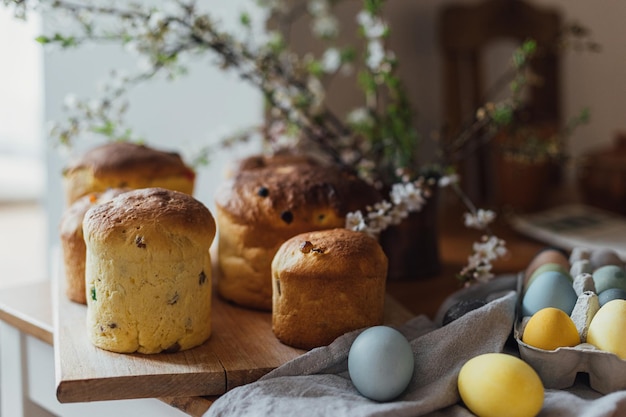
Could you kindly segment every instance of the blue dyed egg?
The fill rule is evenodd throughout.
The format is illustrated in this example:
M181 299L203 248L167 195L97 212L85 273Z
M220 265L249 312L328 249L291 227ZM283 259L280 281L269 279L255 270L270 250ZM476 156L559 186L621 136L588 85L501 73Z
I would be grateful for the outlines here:
M626 273L622 267L615 265L605 265L595 270L592 275L596 289L596 293L599 294L608 289L613 288L619 288L626 291Z
M531 316L543 308L552 307L560 309L570 315L577 301L577 296L573 287L570 277L558 271L547 271L535 277L531 285L527 288L522 301L522 311L524 316Z
M363 331L354 341L350 349L348 357L348 367L349 375L354 385L363 396L376 401L388 401L394 399L407 389L414 371L414 358L412 349L408 341L399 331L387 326L374 326Z

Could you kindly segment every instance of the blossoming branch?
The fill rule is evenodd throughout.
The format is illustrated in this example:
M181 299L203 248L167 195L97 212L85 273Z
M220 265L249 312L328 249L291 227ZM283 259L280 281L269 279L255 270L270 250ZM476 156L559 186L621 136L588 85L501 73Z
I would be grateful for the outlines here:
M37 38L43 44L71 48L90 42L110 42L122 44L144 62L143 69L131 76L113 70L111 79L103 86L103 96L98 101L69 97L65 104L71 114L66 123L53 126L53 132L61 142L69 144L87 131L101 134L113 140L135 140L138 136L125 124L124 117L129 105L126 95L131 88L158 76L173 79L186 73L185 60L208 52L219 68L234 71L243 79L261 90L269 107L264 127L253 126L234 135L223 143L229 146L254 134L263 133L267 142L275 146L314 145L318 151L334 162L349 168L374 184L391 189L390 199L349 215L347 227L375 234L402 221L409 213L419 211L431 195L431 188L436 185L431 177L423 176L419 160L419 136L413 124L415 115L401 81L396 74L398 59L388 47L390 28L383 18L384 0L365 0L355 19L365 46L362 50L340 44L338 19L333 15L333 7L341 0L312 0L296 3L279 0L260 0L259 4L283 29L302 13L308 13L312 18L311 32L325 44L324 52L316 57L309 54L302 57L290 51L285 30L270 31L263 36L256 36L253 19L244 11L240 17L243 32L238 36L225 32L209 13L203 12L195 0L173 0L160 9L129 1L122 6L102 2L80 3L69 0L3 0L4 4L12 5L18 14L25 14L31 7L47 12L64 13L78 25L76 33L52 33ZM323 78L345 74L358 69L358 81L363 93L363 106L353 109L342 119L327 107ZM507 122L517 103L514 99L486 108L473 129ZM490 264L498 256L476 255L470 262L467 276L477 280L474 271L487 271ZM534 51L531 45L520 50L518 72L524 68L526 57ZM460 190L452 176L439 178L439 188L447 183ZM463 197L471 216L482 216L469 200ZM475 253L487 253L484 246L474 246ZM458 140L467 140L462 134Z

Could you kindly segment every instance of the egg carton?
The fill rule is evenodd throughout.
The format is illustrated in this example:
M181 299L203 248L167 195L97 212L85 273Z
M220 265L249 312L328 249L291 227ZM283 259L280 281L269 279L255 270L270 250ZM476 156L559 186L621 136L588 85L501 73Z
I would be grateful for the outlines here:
M573 347L561 347L551 351L545 350L528 345L521 340L527 318L522 317L521 308L524 280L524 273L518 275L517 290L518 294L517 317L514 327L514 336L519 349L520 357L534 368L542 380L546 388L553 389L564 389L574 385L578 373L588 374L590 387L596 391L605 394L626 389L626 360L622 360L615 354L601 350L588 343L582 343ZM579 298L573 314L579 333L585 338L589 323L598 309L597 296L590 291L586 291L583 284L579 284Z

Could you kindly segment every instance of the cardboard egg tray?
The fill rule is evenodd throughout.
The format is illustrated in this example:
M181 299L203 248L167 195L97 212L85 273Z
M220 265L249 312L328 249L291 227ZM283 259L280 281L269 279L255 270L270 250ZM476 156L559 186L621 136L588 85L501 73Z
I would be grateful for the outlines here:
M589 375L589 383L591 388L603 394L607 394L616 391L626 389L626 362L613 353L603 351L588 343L582 343L574 347L562 347L552 351L548 351L527 345L520 339L523 333L521 311L521 304L523 293L523 274L519 274L517 287L518 295L517 316L514 328L514 336L518 346L521 358L533 367L543 381L545 388L554 389L563 389L573 386L578 373L585 373Z

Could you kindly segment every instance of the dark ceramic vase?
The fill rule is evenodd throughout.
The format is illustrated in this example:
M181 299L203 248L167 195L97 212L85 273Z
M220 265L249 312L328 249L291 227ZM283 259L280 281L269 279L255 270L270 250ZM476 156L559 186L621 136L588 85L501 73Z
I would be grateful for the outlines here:
M390 227L381 233L380 238L381 245L389 260L388 280L418 280L435 276L441 272L437 222L437 205L435 193L419 212L412 213L399 225Z

